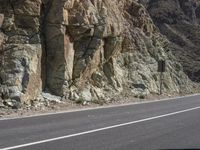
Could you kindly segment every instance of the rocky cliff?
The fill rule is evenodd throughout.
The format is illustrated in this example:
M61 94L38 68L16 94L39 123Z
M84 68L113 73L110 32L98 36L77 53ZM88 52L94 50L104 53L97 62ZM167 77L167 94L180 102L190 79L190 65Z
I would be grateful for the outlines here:
M163 7L167 7L164 2L170 2L170 0L154 0L150 1L124 0L0 0L0 62L0 96L3 101L9 100L19 102L28 102L35 99L43 92L47 92L70 100L83 99L89 101L103 99L108 100L114 96L127 92L133 96L144 95L151 93L158 93L159 89L159 74L157 71L157 64L158 60L163 59L167 61L167 71L164 75L164 91L168 93L177 92L181 92L181 90L188 90L190 81L187 76L192 77L186 68L192 68L186 66L187 58L193 55L184 48L192 48L198 54L198 44L199 35L195 31L198 27L199 20L191 18L188 22L184 21L180 22L181 18L170 15L172 19ZM190 34L186 38L187 32L194 31L195 37ZM181 7L177 0L173 7ZM194 62L198 63L198 57L195 56ZM197 13L196 18L198 18L199 9L195 9ZM177 57L181 61L182 65L177 61ZM187 30L182 30L185 25ZM178 24L171 24L175 22L179 22ZM183 41L188 45L183 45ZM186 6L190 9L190 5ZM192 30L190 26L194 27Z

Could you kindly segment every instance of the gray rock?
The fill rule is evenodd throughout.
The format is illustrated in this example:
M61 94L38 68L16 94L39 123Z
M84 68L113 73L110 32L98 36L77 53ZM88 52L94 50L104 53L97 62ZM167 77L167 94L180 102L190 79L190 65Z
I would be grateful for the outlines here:
M44 93L43 91L42 96L43 96L45 100L52 102L55 102L60 103L61 101L61 97L60 96L56 96L49 93Z
M80 98L81 98L85 101L90 101L88 102L92 101L92 96L90 90L90 88L84 88L80 93Z
M4 105L9 107L13 109L17 109L21 108L21 103L20 102L15 100L7 99L8 100L4 100L3 103Z

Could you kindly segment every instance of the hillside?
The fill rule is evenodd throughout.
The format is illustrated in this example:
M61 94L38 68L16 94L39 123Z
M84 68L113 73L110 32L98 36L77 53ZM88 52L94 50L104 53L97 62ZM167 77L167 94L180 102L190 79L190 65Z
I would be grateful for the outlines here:
M146 1L146 7L152 18L155 24L159 29L160 32L167 37L167 39L171 42L170 49L182 65L185 73L189 76L190 79L196 82L200 82L200 55L200 0L161 0L157 1L153 0L149 0L148 2Z

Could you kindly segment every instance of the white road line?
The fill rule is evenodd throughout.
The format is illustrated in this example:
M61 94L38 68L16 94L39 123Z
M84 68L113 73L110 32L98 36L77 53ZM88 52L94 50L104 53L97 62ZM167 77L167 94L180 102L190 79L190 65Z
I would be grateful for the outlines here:
M26 147L34 145L36 145L49 142L65 139L69 138L83 135L97 132L101 131L115 128L129 125L143 122L151 120L153 120L161 118L170 116L183 113L195 110L200 109L200 106L196 107L188 109L183 110L170 113L162 115L152 117L139 120L134 121L121 124L119 124L115 125L102 128L91 130L87 131L74 134L64 136L48 139L35 142L27 143L28 144L23 144L15 146L3 148L1 149L0 150L10 150L20 148Z
M95 110L108 108L112 108L123 107L127 106L143 104L159 102L172 100L176 100L190 97L200 96L200 93L198 93L196 94L188 95L184 96L180 96L176 97L168 98L156 100L152 100L141 102L134 102L123 104L112 105L108 106L104 106L89 108L78 109L65 111L56 112L39 114L28 116L24 116L9 118L0 118L0 121L8 120L23 119L36 117L45 116L60 114L70 113L75 112L79 112L91 110Z

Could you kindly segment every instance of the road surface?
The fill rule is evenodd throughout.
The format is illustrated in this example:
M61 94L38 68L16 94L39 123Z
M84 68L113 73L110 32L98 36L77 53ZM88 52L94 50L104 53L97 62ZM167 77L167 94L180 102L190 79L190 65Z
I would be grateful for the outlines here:
M55 114L45 115L14 119L0 120L0 150L7 150L13 149L18 150L163 150L186 149L200 149L200 95L195 95L169 100L152 102L134 105L130 105L105 108L80 111Z

